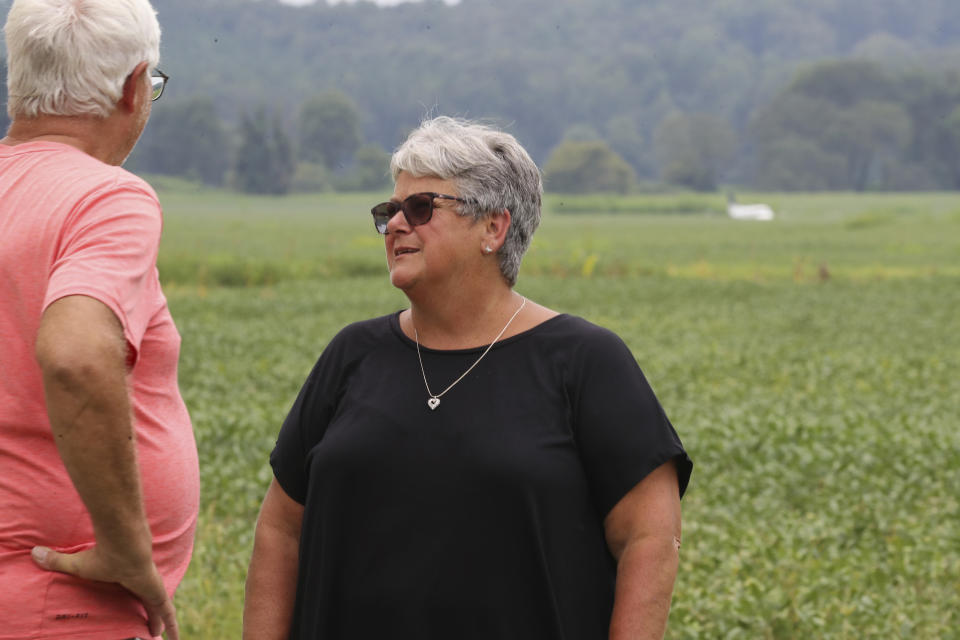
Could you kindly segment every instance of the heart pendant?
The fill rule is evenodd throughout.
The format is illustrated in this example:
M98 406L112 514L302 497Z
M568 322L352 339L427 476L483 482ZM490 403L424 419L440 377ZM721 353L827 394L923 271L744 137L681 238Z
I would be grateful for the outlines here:
M436 397L431 397L427 400L427 404L431 410L435 410L440 404L440 399Z

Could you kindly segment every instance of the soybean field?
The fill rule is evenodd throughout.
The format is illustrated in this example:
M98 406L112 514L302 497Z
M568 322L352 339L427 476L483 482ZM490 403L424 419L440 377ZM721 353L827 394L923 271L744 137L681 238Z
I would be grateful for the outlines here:
M684 504L684 535L668 639L824 639L960 638L960 198L955 194L832 194L738 194L740 201L764 201L778 213L773 222L731 221L721 195L547 196L542 224L520 273L517 291L559 311L579 315L618 332L630 346L696 463ZM388 282L381 238L374 230L368 209L390 193L294 195L281 198L249 197L168 180L155 180L166 216L158 269L183 341L179 383L193 418L201 461L202 501L194 559L175 599L184 638L223 639L240 637L244 582L259 505L271 476L267 459L277 431L305 376L330 338L347 323L401 309L406 301Z

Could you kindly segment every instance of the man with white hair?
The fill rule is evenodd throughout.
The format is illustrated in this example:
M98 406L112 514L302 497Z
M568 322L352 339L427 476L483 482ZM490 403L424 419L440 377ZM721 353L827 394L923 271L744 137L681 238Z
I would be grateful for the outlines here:
M196 447L190 419L178 389L177 373L180 339L159 284L156 263L162 220L157 195L144 181L120 168L138 139L168 78L158 69L160 28L149 0L13 0L6 22L10 130L0 142L0 493L0 640L61 638L108 640L165 635L171 640L180 638L171 596L189 564L198 509L199 479Z

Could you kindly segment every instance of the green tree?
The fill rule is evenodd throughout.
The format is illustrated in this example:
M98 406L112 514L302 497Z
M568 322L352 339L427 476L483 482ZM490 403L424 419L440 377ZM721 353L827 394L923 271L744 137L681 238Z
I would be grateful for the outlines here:
M268 135L265 110L261 108L253 114L244 114L241 120L239 134L240 140L234 165L235 185L239 190L250 193L271 193L270 177L272 161L270 157Z
M930 127L941 127L943 117L936 118L933 125L927 121L931 114L941 114L945 100L928 101L921 97L930 94L928 83L890 73L875 63L859 60L822 63L799 74L796 79L753 119L750 126L750 136L757 158L757 183L764 188L805 189L828 188L863 190L869 188L887 189L909 184L929 184L930 171L922 165L938 162L936 146L943 133ZM905 162L911 153L926 157L926 162ZM905 174L903 168L911 164L915 167ZM843 168L837 166L837 158L843 158ZM917 128L924 139L930 142L920 142ZM794 175L788 177L787 167Z
M331 188L331 178L325 166L319 163L299 162L291 179L290 190L296 192L315 193L329 191Z
M299 159L309 162L322 162L329 170L336 170L346 165L361 144L362 138L359 113L353 101L340 91L329 91L306 100L301 108L299 118Z
M366 145L358 149L354 157L352 167L344 176L335 183L338 190L351 191L371 191L387 188L391 183L390 170L389 168L391 155L376 145Z
M943 73L933 74L915 71L903 75L898 91L899 103L903 105L912 120L912 138L907 151L904 155L904 165L921 170L924 175L931 177L938 188L960 189L960 140L953 115L960 106L960 72L952 70Z
M207 184L221 185L232 160L229 140L225 127L217 114L212 98L205 96L196 96L191 98L158 102L154 107L149 123L130 161L130 166L136 170L169 175L176 175L197 179Z
M960 188L960 105L958 105L943 122L943 126L950 143L946 147L950 156L945 163L947 170L950 174L953 188Z
M765 189L775 190L796 191L836 190L844 187L847 164L845 156L824 150L813 140L798 136L786 136L778 138L761 149L758 164L759 168L755 180L756 184Z
M604 129L606 140L613 150L630 163L638 176L649 179L656 176L657 170L652 147L642 129L635 116L630 114L622 114L609 119Z
M655 131L654 142L662 179L669 183L680 185L700 191L712 191L716 189L725 169L732 159L736 149L736 138L730 126L716 117L704 114L686 114L675 112L665 118Z
M234 165L235 186L242 191L250 193L271 194L282 194L288 192L294 172L294 165L289 141L280 124L279 119L275 116L269 123L264 107L251 114L244 114L241 121L240 141Z
M272 158L271 175L273 186L273 193L281 194L288 192L296 167L295 158L293 146L278 115L275 113L271 121L270 150Z
M835 60L811 66L798 72L788 90L813 98L819 98L841 107L850 107L866 100L886 100L893 94L895 80L880 64L865 60Z
M600 141L564 141L554 149L544 167L545 178L550 190L565 193L612 192L627 193L635 182L635 175L631 166L604 142Z
M839 110L831 121L824 123L821 140L821 148L843 156L846 160L846 184L860 192L870 186L884 187L884 159L897 158L910 140L911 132L910 118L900 105L870 100L861 102L852 107Z

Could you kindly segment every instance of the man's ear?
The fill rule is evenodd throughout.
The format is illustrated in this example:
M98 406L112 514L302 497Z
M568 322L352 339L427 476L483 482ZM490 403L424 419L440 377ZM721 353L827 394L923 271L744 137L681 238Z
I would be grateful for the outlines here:
M117 106L131 113L136 110L138 102L138 92L145 92L149 90L149 85L145 83L143 77L148 71L148 62L140 62L127 77L124 83L121 97ZM144 94L142 99L149 99L148 95Z

